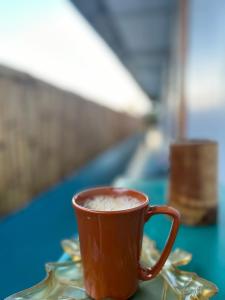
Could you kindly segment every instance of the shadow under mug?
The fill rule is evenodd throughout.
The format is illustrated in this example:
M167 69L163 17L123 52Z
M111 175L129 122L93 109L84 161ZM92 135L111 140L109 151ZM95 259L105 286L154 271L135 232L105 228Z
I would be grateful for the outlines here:
M159 273L166 261L172 248L178 230L180 217L178 211L173 208L166 206L149 206L149 201L146 195L137 191L123 188L105 187L100 187L84 191L74 196L72 201L75 211L77 219L82 261L84 272L84 282L86 291L93 299L101 299L108 298L124 300L132 296L137 290L139 280L151 280ZM163 214L172 217L172 225L170 233L164 249L161 256L155 266L151 268L145 268L141 266L139 261L141 252L144 223L148 221L150 217L156 214ZM141 203L136 207L124 210L114 211L97 211L88 209L83 206L84 201L98 195L106 195L114 197L119 196L130 196L135 198Z

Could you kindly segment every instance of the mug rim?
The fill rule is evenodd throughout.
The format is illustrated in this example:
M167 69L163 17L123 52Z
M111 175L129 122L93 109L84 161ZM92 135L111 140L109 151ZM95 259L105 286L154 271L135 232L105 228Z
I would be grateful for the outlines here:
M149 198L146 194L134 189L125 188L121 187L105 186L101 186L99 187L91 188L83 190L82 191L75 194L72 199L72 204L74 208L90 213L97 214L113 215L114 214L122 214L131 212L139 210L149 205ZM144 199L141 204L135 207L121 210L107 211L97 210L93 210L85 207L76 202L82 196L90 194L93 192L99 192L103 192L104 195L104 191L113 192L124 195L128 195L128 192L134 194L138 195ZM140 198L133 196L131 196L137 199L141 199Z

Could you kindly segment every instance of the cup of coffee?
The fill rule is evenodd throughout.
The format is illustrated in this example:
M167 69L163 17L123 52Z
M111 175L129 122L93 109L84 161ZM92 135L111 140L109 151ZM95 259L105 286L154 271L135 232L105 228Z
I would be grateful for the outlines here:
M103 299L108 298L124 300L132 296L137 290L139 280L151 280L160 272L168 257L176 237L179 225L179 214L177 210L167 206L149 206L149 201L146 195L137 191L123 188L105 187L100 187L84 191L74 196L72 201L75 212L77 218L82 261L84 272L84 280L85 288L89 296L95 299ZM146 268L140 265L139 261L141 252L144 223L148 221L150 217L157 214L163 214L172 217L172 225L170 233L164 249L161 256L156 265L151 268Z

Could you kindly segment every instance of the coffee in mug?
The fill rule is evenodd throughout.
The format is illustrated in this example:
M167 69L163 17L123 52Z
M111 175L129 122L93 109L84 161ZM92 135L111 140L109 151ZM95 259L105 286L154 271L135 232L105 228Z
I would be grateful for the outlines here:
M151 280L159 273L166 261L172 248L179 226L179 213L173 208L166 206L149 206L149 201L146 195L137 191L123 188L106 187L102 187L84 191L74 196L73 203L77 219L80 243L81 255L84 273L84 283L87 294L91 297L98 300L107 298L125 300L132 296L137 290L139 280ZM140 260L144 223L148 221L150 217L156 214L164 214L172 217L172 225L170 234L161 256L155 266L149 268L141 267Z
M128 209L136 207L142 203L135 198L130 196L114 196L98 195L88 199L84 202L83 207L93 210L100 211L116 211Z

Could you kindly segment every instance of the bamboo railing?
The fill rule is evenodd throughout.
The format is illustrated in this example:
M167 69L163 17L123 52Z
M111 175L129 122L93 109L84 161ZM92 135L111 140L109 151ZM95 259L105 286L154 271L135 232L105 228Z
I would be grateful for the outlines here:
M140 126L140 121L124 114L119 113L85 100L77 95L67 92L36 79L26 74L0 66L0 216L22 206L33 196L60 180L100 152L136 131Z

